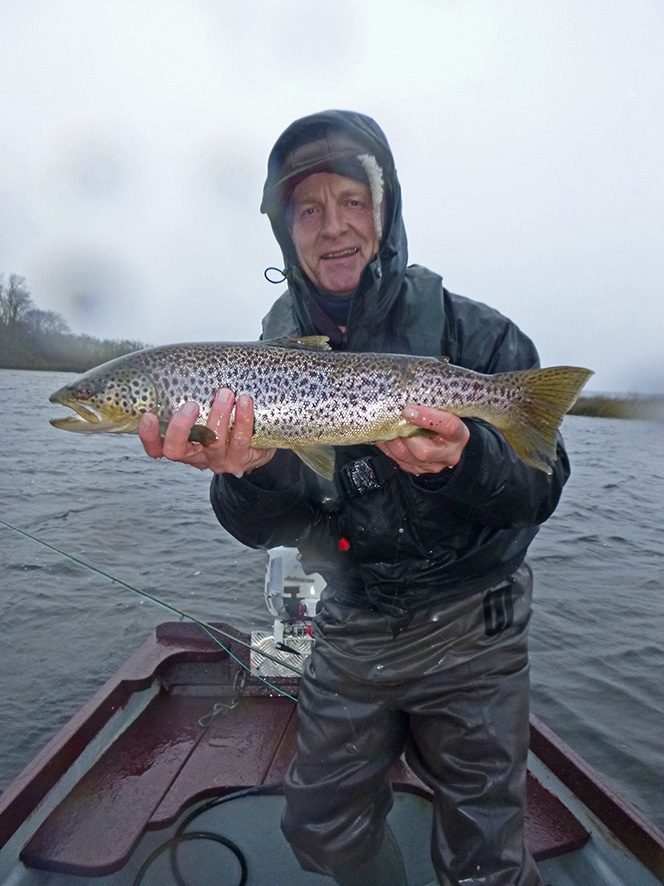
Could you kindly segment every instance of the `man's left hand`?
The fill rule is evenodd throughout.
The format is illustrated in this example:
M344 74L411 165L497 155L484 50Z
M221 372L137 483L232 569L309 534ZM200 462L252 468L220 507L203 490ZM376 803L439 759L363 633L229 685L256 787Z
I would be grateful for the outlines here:
M436 436L416 437L406 438L402 437L377 445L380 450L395 461L404 470L417 476L428 473L437 473L444 469L456 466L469 439L469 429L457 416L428 407L408 405L403 411L403 415L409 422L436 433Z

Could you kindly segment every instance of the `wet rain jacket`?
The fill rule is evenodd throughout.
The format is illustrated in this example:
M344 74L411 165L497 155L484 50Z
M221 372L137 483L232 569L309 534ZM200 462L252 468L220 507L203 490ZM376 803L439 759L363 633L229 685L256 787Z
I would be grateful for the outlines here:
M298 546L305 571L321 573L338 602L383 612L398 626L406 624L415 610L485 589L515 573L541 523L552 514L570 471L561 440L551 476L523 465L498 431L481 420L465 419L471 436L458 465L439 474L416 477L400 469L374 446L337 448L334 482L327 482L305 467L293 453L281 449L267 465L243 477L215 475L210 496L217 518L233 536L250 547ZM488 374L538 366L535 345L514 324L491 307L448 292L438 275L418 265L407 266L407 242L401 211L401 193L392 155L384 134L372 119L352 112L329 111L294 122L278 140L270 156L262 210L267 213L282 251L288 287L262 322L265 340L289 334L329 334L334 348L448 357L453 364ZM325 169L361 177L345 164L354 148L375 157L382 171L383 235L379 252L366 267L352 300L344 336L322 311L311 295L311 284L298 265L283 204L294 175Z

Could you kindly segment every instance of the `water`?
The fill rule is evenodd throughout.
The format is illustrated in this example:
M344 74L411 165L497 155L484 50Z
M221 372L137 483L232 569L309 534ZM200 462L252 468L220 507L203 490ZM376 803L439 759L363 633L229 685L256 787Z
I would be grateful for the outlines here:
M531 639L533 710L629 798L664 827L660 790L664 769L664 646L662 639L664 616L664 424L567 417L564 429L574 471L557 511L530 548L536 583ZM261 593L266 555L244 548L218 526L208 502L209 476L184 466L148 460L135 437L75 436L51 428L47 420L63 410L48 403L48 395L71 376L64 374L0 370L0 518L202 619L228 621L242 629L267 628L270 622ZM4 616L0 639L0 788L4 787L107 678L168 613L49 550L0 526L0 592Z

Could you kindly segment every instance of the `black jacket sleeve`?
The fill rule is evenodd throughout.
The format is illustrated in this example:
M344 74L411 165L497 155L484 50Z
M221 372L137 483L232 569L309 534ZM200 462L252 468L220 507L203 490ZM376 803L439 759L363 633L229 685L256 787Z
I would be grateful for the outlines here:
M465 517L485 526L500 528L516 528L543 523L553 513L570 473L569 463L562 439L559 434L556 459L550 475L523 464L499 432L487 423L477 420L465 420L471 434L460 461L456 467L441 474L414 478L413 483L424 496L437 496L439 507L452 509L461 517Z
M286 450L278 450L268 464L241 478L228 474L216 474L212 480L210 493L211 503L217 518L227 531L244 544L254 548L268 548L279 545L294 546L306 528L319 519L317 509L307 495L301 462L296 456Z

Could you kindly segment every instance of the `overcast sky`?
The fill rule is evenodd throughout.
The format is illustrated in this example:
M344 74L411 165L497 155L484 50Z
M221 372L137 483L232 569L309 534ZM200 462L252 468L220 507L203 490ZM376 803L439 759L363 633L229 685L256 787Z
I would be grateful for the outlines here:
M0 0L0 272L22 274L38 307L62 313L74 332L157 344L178 341L255 339L261 318L282 289L264 281L263 270L282 263L267 220L258 212L268 151L283 128L301 115L332 107L363 111L378 120L391 142L403 188L411 260L441 273L449 289L498 307L536 341L544 364L573 363L596 370L588 390L664 392L664 2L654 0L325 0Z

